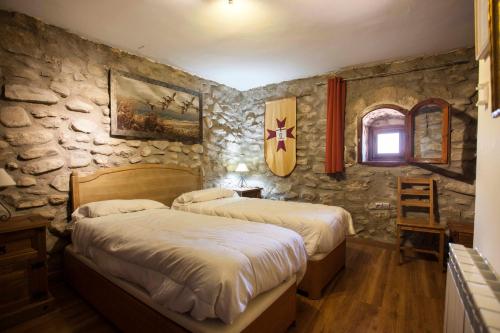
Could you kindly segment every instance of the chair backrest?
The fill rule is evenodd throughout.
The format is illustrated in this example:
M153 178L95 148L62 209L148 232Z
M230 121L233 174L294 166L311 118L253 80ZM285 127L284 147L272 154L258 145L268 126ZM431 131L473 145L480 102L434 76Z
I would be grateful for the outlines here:
M419 207L428 208L429 212L429 224L433 224L436 223L435 215L434 186L434 181L432 178L408 177L398 177L398 205L397 213L398 221L401 221L405 216L405 207Z

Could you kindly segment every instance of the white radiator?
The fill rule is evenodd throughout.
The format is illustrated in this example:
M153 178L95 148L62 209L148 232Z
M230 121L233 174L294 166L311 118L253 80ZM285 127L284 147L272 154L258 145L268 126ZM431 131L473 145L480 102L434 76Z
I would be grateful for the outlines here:
M485 260L479 254L476 250L465 248L464 246L456 244L450 244L450 254L448 264L445 307L444 330L445 333L458 333L483 332L500 333L500 281Z

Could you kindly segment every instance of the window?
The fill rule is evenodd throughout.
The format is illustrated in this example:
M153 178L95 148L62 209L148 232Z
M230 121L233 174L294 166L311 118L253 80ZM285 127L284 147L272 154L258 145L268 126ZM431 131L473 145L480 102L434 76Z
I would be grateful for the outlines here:
M450 107L448 103L442 99L432 98L419 103L413 107L409 114L408 118L410 139L408 151L409 155L408 159L410 162L440 164L447 164L449 159L450 143L450 132L451 122Z
M386 133L380 133L376 135L377 144L376 145L377 155L385 156L389 154L401 154L400 139L400 134L401 133L397 132L390 131Z
M399 126L397 127L392 127L372 128L370 129L373 142L372 147L372 160L383 161L404 161L405 153L404 127Z
M378 107L368 113L362 118L360 131L361 135L360 142L362 147L360 160L365 163L401 164L405 161L406 149L406 134L405 130L406 116L405 111L396 106L387 105Z
M434 98L418 103L409 112L395 105L382 105L375 107L363 116L359 123L358 134L358 159L359 163L386 165L396 165L404 163L420 163L443 164L448 163L450 140L450 108L448 103L443 100Z

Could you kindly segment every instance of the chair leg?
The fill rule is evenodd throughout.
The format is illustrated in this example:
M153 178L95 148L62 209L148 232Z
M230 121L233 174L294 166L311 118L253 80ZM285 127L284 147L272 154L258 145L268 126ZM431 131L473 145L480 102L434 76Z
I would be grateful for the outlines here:
M444 235L445 237L444 231L441 231L439 235L439 259L438 257L439 264L443 271L445 271L444 260Z
M397 226L397 240L396 242L398 254L399 258L399 265L403 264L402 263L402 258L401 241L401 231L399 226Z

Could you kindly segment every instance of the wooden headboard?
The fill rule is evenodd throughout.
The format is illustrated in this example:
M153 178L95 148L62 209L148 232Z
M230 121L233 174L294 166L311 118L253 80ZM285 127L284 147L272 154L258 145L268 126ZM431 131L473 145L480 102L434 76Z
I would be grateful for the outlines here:
M137 164L118 167L101 169L91 175L79 176L77 171L73 172L71 176L72 196L72 204L73 210L86 203L97 201L116 199L150 199L158 201L170 206L175 198L183 193L200 189L204 186L200 168L192 169L172 165L154 164Z

